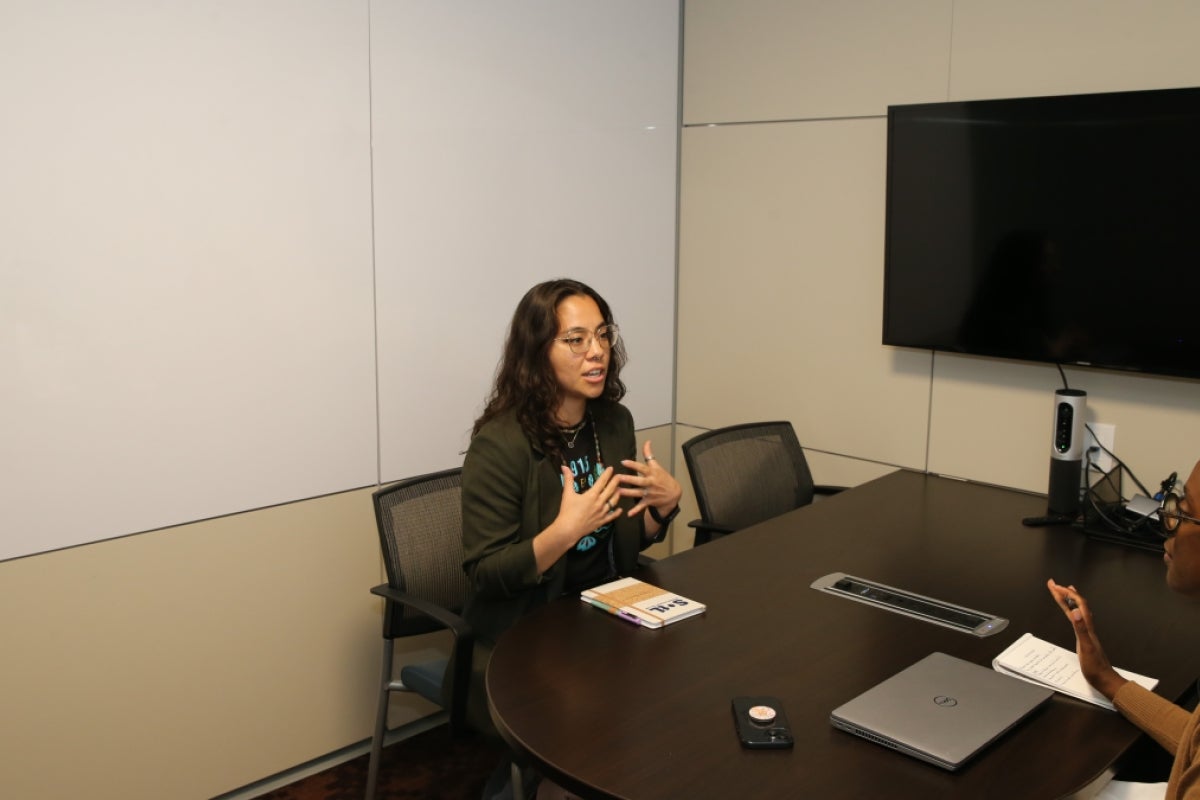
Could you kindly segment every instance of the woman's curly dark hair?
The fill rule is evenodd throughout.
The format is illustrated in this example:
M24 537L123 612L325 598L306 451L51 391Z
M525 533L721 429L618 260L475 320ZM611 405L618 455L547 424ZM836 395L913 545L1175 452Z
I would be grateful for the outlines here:
M586 296L595 301L606 324L614 324L612 312L606 301L594 289L576 280L556 279L533 286L519 302L512 317L493 388L482 414L474 423L472 437L490 420L510 410L515 410L518 423L531 441L538 443L548 455L561 459L562 449L561 431L554 415L559 405L560 389L548 356L558 331L557 308L562 301L573 296ZM620 337L611 349L602 398L620 401L627 391L619 373L626 362L626 354Z

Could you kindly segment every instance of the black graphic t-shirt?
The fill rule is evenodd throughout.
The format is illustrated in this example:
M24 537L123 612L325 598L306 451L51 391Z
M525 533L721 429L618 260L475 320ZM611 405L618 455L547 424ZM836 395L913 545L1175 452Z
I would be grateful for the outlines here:
M567 573L564 593L571 594L596 585L616 577L615 561L612 550L613 544L612 530L613 526L609 523L582 537L567 554ZM563 458L574 476L574 488L577 493L583 493L592 487L604 469L594 426L589 413L577 434L570 434L564 437Z

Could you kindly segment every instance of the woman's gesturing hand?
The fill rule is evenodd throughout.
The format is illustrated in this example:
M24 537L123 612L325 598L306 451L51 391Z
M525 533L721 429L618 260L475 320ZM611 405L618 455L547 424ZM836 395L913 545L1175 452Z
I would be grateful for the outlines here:
M572 543L617 518L622 513L618 503L619 483L613 479L614 471L613 467L606 468L588 490L582 493L576 493L574 484L575 479L569 467L563 465L561 469L563 476L563 491L558 520L573 536Z
M618 475L621 496L638 499L636 503L627 513L632 518L652 506L664 514L668 513L678 505L682 492L680 485L670 473L662 467L653 455L650 441L646 440L643 449L645 459L644 463L633 460L622 460L623 465L633 473Z
M1119 675L1112 666L1094 630L1092 616L1086 601L1073 586L1060 586L1051 578L1047 583L1049 591L1072 625L1075 633L1081 671L1090 684L1110 700L1127 680Z

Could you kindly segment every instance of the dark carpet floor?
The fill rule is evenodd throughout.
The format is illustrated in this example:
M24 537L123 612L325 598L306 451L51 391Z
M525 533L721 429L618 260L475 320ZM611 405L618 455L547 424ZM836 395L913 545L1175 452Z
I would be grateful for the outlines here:
M442 725L383 749L376 796L380 800L477 800L487 779L504 754L502 746L479 737L469 736L451 739L447 726ZM361 800L364 796L369 755L364 755L260 796L267 800Z

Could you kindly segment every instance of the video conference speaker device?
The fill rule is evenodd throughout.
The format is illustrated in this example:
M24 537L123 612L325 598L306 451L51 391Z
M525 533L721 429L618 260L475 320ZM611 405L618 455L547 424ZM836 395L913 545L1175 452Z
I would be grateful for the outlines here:
M1084 446L1084 428L1086 408L1086 391L1071 389L1059 389L1055 393L1048 494L1048 509L1051 514L1074 516L1079 512Z

